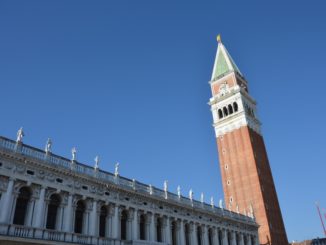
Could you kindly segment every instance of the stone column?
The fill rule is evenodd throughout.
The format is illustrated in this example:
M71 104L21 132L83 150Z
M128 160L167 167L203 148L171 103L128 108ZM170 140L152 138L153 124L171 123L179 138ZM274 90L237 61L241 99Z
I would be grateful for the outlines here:
M119 212L119 207L116 205L115 204L114 211L113 221L112 228L112 238L117 239L119 239L119 234L120 226L119 219L120 221Z
M236 235L235 231L231 231L231 245L237 245L236 242Z
M203 245L209 245L208 242L208 234L209 236L208 231L208 229L206 225L203 225L202 228L202 237Z
M65 232L72 232L73 213L73 209L72 205L73 199L73 195L71 194L70 193L68 197L68 201L67 205L64 210L64 219L63 228Z
M171 244L171 233L170 218L168 217L164 217L163 219L164 235L164 243Z
M84 213L83 218L83 225L82 234L89 235L89 227L90 229L89 225L90 215L90 209L89 211L88 207Z
M251 235L249 233L247 236L247 244L250 245L255 245L253 244L252 243Z
M138 240L138 211L136 210L134 210L134 213L132 223L132 240Z
M97 233L98 222L99 224L98 220L97 205L97 201L93 199L91 213L90 212L89 228L89 232L88 234L92 236L96 236L99 235L95 233Z
M185 231L184 227L185 225L183 220L180 220L178 225L180 226L179 233L179 241L180 241L179 245L185 245Z
M254 239L254 243L255 245L259 245L259 240L257 236L254 236L253 239Z
M198 244L197 237L197 227L195 223L193 223L189 226L191 227L190 231L191 229L191 245L196 245Z
M228 244L228 239L227 235L228 237L227 231L228 230L224 229L222 231L222 245L230 245L232 244Z
M9 214L10 216L10 210L12 210L13 198L14 179L10 178L8 183L7 190L3 195L2 200L2 207L0 211L0 223L10 223L10 219Z
M147 216L147 218L149 222L149 230L148 234L149 232L148 240L151 241L155 241L155 215L152 213L148 213Z
M109 205L109 213L107 219L106 233L106 237L112 238L113 236L113 225L114 227L113 221L114 213L115 209L114 211L114 207L113 205Z
M133 224L134 216L135 214L133 209L129 209L128 212L127 225L127 229L126 233L127 237L126 236L127 240L133 240Z
M39 199L36 201L34 214L33 223L33 227L40 228L44 227L43 226L44 215L45 203L45 192L46 188L42 186L40 192Z
M244 245L244 242L243 233L238 233L238 237L239 239L237 245Z
M217 230L214 226L212 229L212 239L211 237L212 241L212 244L215 245L220 245L219 243L218 232L218 228Z
M62 204L58 207L58 209L56 223L56 230L60 231L63 230L62 219L63 221L63 212L64 208Z
M25 222L25 226L31 226L33 225L32 221L33 223L33 219L35 208L35 197L32 196L29 202L28 202L26 215Z

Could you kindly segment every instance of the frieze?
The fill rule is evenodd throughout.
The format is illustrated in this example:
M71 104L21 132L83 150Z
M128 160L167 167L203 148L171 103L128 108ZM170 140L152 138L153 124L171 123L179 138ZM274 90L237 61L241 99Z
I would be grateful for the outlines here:
M48 180L54 183L56 178L60 178L64 180L64 184L59 188L67 191L66 187L75 187L76 191L81 188L82 185L87 185L89 190L82 190L85 194L84 199L88 199L90 197L100 199L107 202L117 200L122 205L127 202L126 206L135 206L154 213L171 217L175 217L192 220L198 222L214 223L214 225L221 223L226 223L228 219L236 223L235 218L227 215L225 220L224 216L219 216L219 212L215 213L215 214L208 210L203 210L196 208L193 212L190 206L186 206L179 202L174 203L174 200L160 200L155 195L155 197L141 193L127 190L113 184L107 184L99 180L95 181L79 176L71 177L70 173L55 169L51 170L51 166L47 166L47 171L43 170L40 165L32 167L33 162L28 162L26 166L17 163L17 172L25 173L27 168L35 172L35 177L41 180L39 183L43 183L41 181ZM35 187L33 184L33 178L30 182L30 187L33 191L33 197L39 197L39 186ZM18 194L20 188L27 185L25 181L16 180L15 183L15 190ZM64 192L60 193L62 199L62 203L66 205L68 201L68 193ZM46 198L48 199L55 191L51 189L46 192ZM76 193L74 200L74 203L83 198ZM255 231L254 224L248 222L248 227ZM110 204L109 215L114 213L114 209ZM0 183L0 189L5 190L8 187ZM97 209L103 207L103 202L99 202ZM109 196L103 194L107 191L109 192ZM58 182L55 186L51 185L54 188L60 184ZM70 192L74 193L72 188ZM202 215L201 219L197 218ZM89 196L88 194L94 194ZM130 200L126 200L127 197ZM178 212L174 212L175 209Z

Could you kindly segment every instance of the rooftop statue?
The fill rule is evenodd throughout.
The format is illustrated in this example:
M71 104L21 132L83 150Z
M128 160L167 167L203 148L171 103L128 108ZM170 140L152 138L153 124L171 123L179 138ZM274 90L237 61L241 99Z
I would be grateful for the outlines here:
M167 192L168 190L168 182L166 179L164 182L164 187L163 185L164 189L164 192Z
M52 141L49 137L46 143L45 150L46 153L51 153L52 151Z
M76 147L73 147L71 151L72 155L72 161L76 161L77 157L77 151Z
M149 192L151 196L153 193L153 188L151 184L149 186Z
M99 156L96 156L94 160L95 162L95 164L94 169L98 169L99 167Z
M190 189L189 192L189 198L192 202L193 200L193 194L194 194L192 189Z
M223 208L223 200L221 198L219 201L219 206L222 210Z
M17 142L18 143L22 142L24 136L23 127L22 127L18 130L17 135L16 143Z
M118 161L115 165L115 171L114 175L117 176L119 175L119 165L120 165Z
M212 196L210 199L210 203L213 208L214 206L214 200Z
M201 203L204 203L204 193L201 193L200 199Z
M181 197L181 189L180 185L178 185L177 189L177 193L179 200Z

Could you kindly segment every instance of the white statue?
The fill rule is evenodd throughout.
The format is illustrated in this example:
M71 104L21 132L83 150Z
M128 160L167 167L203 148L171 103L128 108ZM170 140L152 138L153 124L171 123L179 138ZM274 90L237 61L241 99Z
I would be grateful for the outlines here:
M114 172L115 176L117 176L119 175L119 163L118 161L115 165L115 174Z
M99 161L99 156L96 156L94 160L95 162L94 170L95 168L95 170L99 169L99 163L100 159Z
M200 199L201 203L204 203L204 193L201 193Z
M18 130L17 135L16 143L17 142L18 143L22 142L24 136L23 127L22 127Z
M254 218L254 210L252 204L250 204L250 217L253 218Z
M153 193L153 188L151 184L149 186L149 194L152 195Z
M189 198L192 202L193 200L193 194L194 194L191 188L189 191Z
M236 211L239 215L240 214L239 207L237 203L236 207Z
M46 143L45 150L46 153L51 153L52 149L52 142L50 138L49 137Z
M177 189L177 193L179 200L181 197L181 189L180 185L178 185Z
M77 151L76 147L73 147L71 151L72 155L72 161L76 161L77 157Z
M219 208L223 209L223 200L221 198L219 201Z
M164 189L164 192L167 192L168 190L168 182L166 179L164 182L164 187L163 185Z
M213 208L214 206L214 200L212 196L210 199L210 203Z
M136 180L134 179L132 179L132 187L135 191L136 187Z

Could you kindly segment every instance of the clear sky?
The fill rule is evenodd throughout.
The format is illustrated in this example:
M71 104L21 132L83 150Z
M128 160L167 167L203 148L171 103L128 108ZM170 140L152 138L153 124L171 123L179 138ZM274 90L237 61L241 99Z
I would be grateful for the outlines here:
M263 125L263 131L289 241L312 238L324 235L314 204L316 200L326 209L325 158L325 107L326 1L226 1L218 0L194 1L190 0L76 1L1 1L0 2L0 50L1 120L0 134L14 139L19 126L25 129L25 143L43 148L47 138L51 137L54 143L53 152L68 157L73 146L77 147L79 161L92 165L97 154L101 157L100 167L113 172L115 162L119 161L121 174L161 188L165 179L169 180L169 190L174 191L179 184L185 196L192 187L197 200L204 191L206 202L212 194L216 201L223 197L216 145L210 109L207 103L211 95L209 84L217 46L216 35L221 32L223 42L249 83L250 92L258 103L258 113Z

